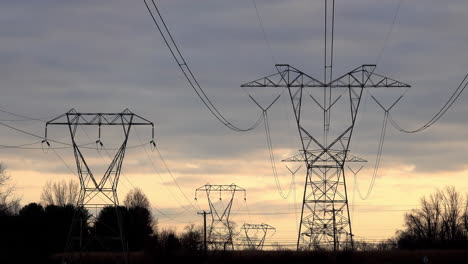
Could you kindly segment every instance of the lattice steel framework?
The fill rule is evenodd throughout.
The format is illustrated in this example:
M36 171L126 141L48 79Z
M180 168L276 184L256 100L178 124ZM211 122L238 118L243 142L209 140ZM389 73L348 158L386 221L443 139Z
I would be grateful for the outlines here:
M378 74L374 73L376 65L363 65L329 82L318 80L287 64L277 64L277 73L242 85L242 87L268 87L287 88L301 142L301 149L298 154L282 161L286 162L304 162L307 167L297 245L297 249L326 248L340 249L349 246L353 247L351 220L349 216L349 211L344 168L346 162L365 162L365 160L349 154L349 146L362 96L365 88L411 87L406 84ZM323 89L324 95L323 105L310 94L311 99L318 105L323 113L323 140L318 139L312 132L305 128L302 117L306 113L302 113L304 93L304 89L319 88ZM337 97L333 102L331 98L334 91L343 89L347 90L347 100L349 104L349 117L345 129L329 142L328 137L330 122L330 111L343 96Z
M306 173L300 222L297 243L297 249L323 248L336 250L342 248L353 247L351 220L349 216L349 210L344 169L345 162L364 162L365 160L349 155L349 147L364 88L404 88L410 86L402 82L374 73L376 65L363 65L337 78L333 79L335 10L335 0L324 0L324 48L323 81L318 80L287 64L276 64L277 73L268 76L242 85L242 87L272 87L287 88L292 106L301 144L299 154L282 161L287 162L304 162L307 168ZM323 113L323 133L320 140L310 129L306 127L303 116L311 113L303 112L304 89L315 88L323 92L323 101L319 102L316 98L309 93L310 97ZM346 121L340 120L340 125L344 125L345 129L339 128L338 133L329 139L331 119L331 110L335 109L342 96L336 96L337 92L341 94L347 94L345 102L348 108L349 114Z
M86 234L80 229L78 233L76 222L81 223L83 219L74 219L80 217L82 214L75 214L70 230L66 248L69 253L76 250L80 252L88 250L93 245L99 244L103 250L107 250L106 241L115 241L119 239L123 254L128 251L122 228L122 221L120 213L118 209L119 203L117 192L120 175L131 128L134 126L151 126L151 139L150 143L154 145L154 124L146 119L134 113L127 109L120 113L80 113L72 109L62 115L47 122L45 129L45 138L47 143L48 131L48 126L64 126L68 127L70 135L81 188L77 202L77 209L103 208L109 206L115 207L118 230L112 230L114 235L108 236L109 232L104 232L106 237L101 236L98 230L94 230L94 234ZM77 129L81 126L98 126L99 132L99 139L95 142L102 145L101 138L101 126L114 126L121 127L123 131L123 141L107 169L102 177L96 177L85 159L82 148L77 142ZM97 216L92 216L90 225L96 229L96 223ZM124 261L127 262L126 256Z
M273 232L269 237L273 236L276 231L276 228L264 223L260 224L251 224L245 223L241 228L241 232L244 235L240 239L242 244L244 248L249 249L258 250L262 250L268 233Z
M246 190L234 184L228 185L216 185L206 184L195 190L195 199L197 199L197 192L205 192L208 202L212 219L208 234L208 246L210 250L217 250L221 249L225 250L229 247L234 250L233 237L233 226L229 219L233 202L237 192L244 192L244 200L246 200ZM222 201L222 194L224 193L228 195L227 203L223 204L214 202L214 198L213 195L219 194L219 201Z

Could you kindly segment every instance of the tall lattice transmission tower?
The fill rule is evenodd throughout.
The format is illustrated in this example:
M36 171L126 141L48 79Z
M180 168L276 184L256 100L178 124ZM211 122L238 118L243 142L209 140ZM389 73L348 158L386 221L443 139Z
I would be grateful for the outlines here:
M153 123L127 109L119 113L80 113L72 109L66 113L47 122L45 130L45 141L49 145L47 140L48 126L65 126L70 134L80 185L80 192L68 237L66 247L68 262L86 262L81 253L85 251L108 251L117 248L121 249L122 257L118 262L128 263L127 253L128 247L123 230L123 222L121 213L118 207L119 203L117 192L124 158L131 129L135 126L151 126L152 139L149 143L154 144L154 127ZM106 126L120 128L123 133L123 141L112 159L105 172L102 176L95 175L86 158L83 150L89 146L80 145L77 137L78 129L84 126L97 126L99 138L96 143L102 146L101 137L101 127ZM115 219L116 226L109 226L109 223L99 223L97 215L87 215L95 210L96 214L111 208L115 209ZM84 228L84 226L90 226L91 230ZM75 253L79 253L79 258L77 258Z
M349 154L349 148L364 89L369 88L402 88L410 86L402 82L374 73L376 65L365 64L337 78L333 77L333 60L335 0L325 0L325 43L323 80L319 80L287 64L276 64L277 73L242 85L242 87L262 87L283 88L287 89L299 134L301 146L298 154L282 161L286 162L301 162L305 164L306 170L300 222L297 243L297 250L320 248L337 250L345 248L353 248L353 237L349 208L345 172L344 167L347 162L365 162L365 160ZM314 122L312 115L318 112L323 122L322 128L318 129L313 127ZM318 110L313 112L303 110L307 102L316 105ZM330 122L332 109L340 121L334 123Z
M195 199L197 199L197 192L205 192L209 204L211 219L211 224L208 233L208 246L210 250L218 250L222 249L225 250L228 248L234 249L233 236L233 227L234 228L230 219L231 210L236 193L243 192L245 201L246 197L246 190L234 184L228 185L216 185L206 184L195 190ZM224 194L224 201L223 198L223 192Z

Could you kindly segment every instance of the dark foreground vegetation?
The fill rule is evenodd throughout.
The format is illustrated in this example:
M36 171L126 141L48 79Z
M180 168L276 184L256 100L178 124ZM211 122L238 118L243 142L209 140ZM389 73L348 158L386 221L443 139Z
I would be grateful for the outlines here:
M468 244L464 222L461 217L451 225L446 216L438 216L428 213L433 206L423 201L423 209L416 209L406 214L406 228L392 239L375 244L356 241L355 252L346 251L335 253L321 250L305 252L286 250L279 245L276 250L266 251L257 251L245 250L208 252L207 257L203 253L203 234L200 226L190 225L178 233L170 229L158 230L147 208L141 207L137 204L120 207L124 222L123 227L130 251L128 257L129 263L245 263L315 263L468 263ZM61 206L53 205L43 206L32 202L20 209L18 213L4 214L0 216L0 263L63 263L65 245L73 213L78 213L88 217L87 211L68 205ZM82 263L124 263L118 244L114 244L114 248L109 251L91 247L89 251L82 254L75 253L74 259L82 258ZM102 209L98 216L101 225L116 227L114 214L115 208ZM93 233L94 226L86 226L84 231L89 234ZM440 211L442 215L444 210L434 210ZM463 217L463 210L459 214Z
M106 230L117 230L116 210L119 212L126 244L129 250L128 257L129 263L256 263L358 263L468 263L468 200L452 188L446 188L421 199L421 206L405 214L404 229L397 232L394 238L374 244L369 244L362 241L355 241L355 251L343 251L336 253L318 249L311 251L298 251L287 250L278 245L269 251L259 251L245 250L236 247L237 251L210 251L205 255L203 249L203 232L199 226L189 225L181 232L169 229L159 230L151 212L148 200L138 188L129 193L120 208L106 207L99 211L93 224L91 213L85 209L74 206L79 188L71 183L50 183L45 186L40 203L33 203L20 207L19 200L11 196L12 189L5 188L8 178L3 175L0 165L0 263L64 263L65 247L74 216L78 216L83 221L74 222L74 232L81 233L84 238L90 238L98 231L106 236ZM123 263L122 247L121 243L109 243L107 248L100 247L98 243L88 245L87 251L81 254L75 252L71 257L76 260L81 258L82 263Z
M417 263L438 263L442 264L449 263L467 263L468 255L468 250L403 250L381 251L366 251L340 252L335 254L331 252L308 252L286 251L241 251L209 252L206 257L202 254L198 254L188 253L184 251L165 254L144 251L138 252L132 252L129 257L129 263L133 264L156 263L181 263L232 264L236 263L249 264L277 264L281 263L292 264L315 263L324 263L328 264L341 263L383 264L390 263L412 264ZM83 258L83 263L117 263L115 253L90 253ZM61 255L52 256L51 263L60 263Z

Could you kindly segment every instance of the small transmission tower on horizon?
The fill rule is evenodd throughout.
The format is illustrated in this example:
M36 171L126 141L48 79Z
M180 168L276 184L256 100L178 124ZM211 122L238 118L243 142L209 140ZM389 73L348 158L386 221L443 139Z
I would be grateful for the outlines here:
M109 250L109 245L115 245L115 241L119 241L125 263L127 263L128 246L123 231L121 211L118 209L119 203L117 192L120 175L131 128L135 126L151 126L151 139L150 143L154 145L154 124L146 119L133 113L127 109L120 113L80 113L71 108L71 110L47 122L45 128L45 141L49 146L48 137L48 130L49 126L64 126L68 128L70 135L80 183L80 192L77 201L77 209L74 215L67 240L66 250L69 254L76 250L80 252L90 250ZM83 148L87 147L77 144L77 129L83 126L98 126L99 139L95 142L102 145L101 138L101 126L120 127L123 131L123 140L115 155L104 173L101 177L97 177L93 172L84 156ZM97 221L97 215L91 218L90 227L95 229L91 232L82 228L84 222L87 214L86 209L102 209L109 206L115 208L116 226L110 227ZM70 261L76 261L74 256ZM106 228L110 230L100 230Z
M235 196L237 192L244 192L244 200L246 200L246 190L234 184L228 185L216 185L206 184L196 189L195 194L195 198L197 201L197 192L205 192L208 202L210 210L210 214L212 219L208 234L208 245L211 250L217 250L221 249L225 250L229 247L234 250L233 235L233 228L230 218L231 209ZM227 203L222 203L222 193L228 193ZM219 198L212 196L219 194Z
M276 231L276 228L264 223L260 224L252 224L244 223L241 228L241 232L245 236L241 237L241 241L244 247L244 248L254 250L262 250L266 239L269 232L274 231L269 237L273 236Z
M267 87L286 88L290 99L300 140L301 146L298 154L282 161L285 162L304 162L306 169L302 206L297 243L297 250L320 248L336 250L348 248L354 248L344 166L348 162L366 162L365 160L349 154L349 148L364 88L407 88L411 86L402 82L374 73L376 65L370 64L365 64L335 79L333 75L334 16L335 0L325 0L325 43L323 80L321 81L287 64L276 64L277 73L242 85L240 87ZM317 107L324 124L317 134L317 129L313 127L312 111L303 111L306 98ZM345 108L340 108L339 120L331 130L331 109L336 109L340 105ZM322 98L318 99L312 93L319 93Z

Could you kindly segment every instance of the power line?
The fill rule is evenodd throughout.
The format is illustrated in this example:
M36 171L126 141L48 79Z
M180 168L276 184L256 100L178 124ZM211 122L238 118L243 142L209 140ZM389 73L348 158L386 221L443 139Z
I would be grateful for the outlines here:
M251 211L248 213L237 213L237 215L249 215L247 214L254 215L292 215L296 213L292 212L259 212ZM373 209L369 209L367 210L360 210L358 211L362 213L369 212L367 213L386 212L407 212L411 210L412 209L379 209L378 211Z
M357 179L357 174L358 173L354 174L356 184L356 188L361 199L364 200L368 199L373 190L380 166L381 157L382 155L385 138L389 112L385 110L381 131L376 159L370 185L365 195L362 194L359 187Z
M385 37L383 46L382 47L376 61L376 64L377 66L383 56L386 46L387 43L393 31L401 6L403 0L399 0L399 1L395 10L393 18L392 23Z
M357 116L356 124L357 123L358 124L363 120L365 115L367 112L367 104L369 96L369 92L367 89L364 98L364 102L363 107L362 114ZM357 171L356 173L348 166L349 169L353 172L354 176L354 180L355 184L353 186L352 200L352 204L354 205L357 187L357 174L362 168ZM352 206L351 209L351 218L354 218L354 206ZM357 137L357 146L361 146L361 138Z
M145 5L151 16L153 21L176 62L192 88L196 93L203 103L208 109L216 118L220 122L225 126L232 130L240 132L244 132L252 130L256 128L260 123L262 119L262 114L258 119L253 125L247 128L240 128L234 125L224 116L212 102L204 91L188 65L166 24L154 0L151 1L157 14L157 18L153 13L146 0L144 0ZM157 23L159 18L161 24Z
M408 90L406 90L398 99L394 101L390 107L386 108L372 95L370 95L372 99L376 102L381 109L384 110L384 116L379 141L378 150L376 158L376 161L374 165L374 169L370 185L366 194L363 196L358 186L357 175L358 172L354 173L354 177L357 190L361 199L364 200L368 199L374 187L380 165L381 157L382 155L385 138L389 116L389 111L401 100Z
M99 150L99 146L97 144L99 143L101 147L106 153L109 159L112 161L113 158L112 157L109 152L105 147L100 138L100 134L99 137L99 138L96 142L96 150L100 156L104 163L108 163L107 162L102 154ZM133 189L137 189L136 188L130 181L126 176L123 171L123 168L121 168L121 174L123 177L127 182ZM81 126L80 127L90 141L92 141L91 137L89 135L85 129Z
M263 119L268 150L269 152L269 156L273 174L278 192L283 199L287 199L291 193L294 179L293 176L290 185L289 183L288 193L284 194L280 184L275 160L273 150L273 146L271 137L271 133L268 116L268 111L278 100L286 90L283 90L266 108L261 106L249 93L249 96L252 100L262 111L263 115Z
M37 142L30 143L26 143L18 145L0 145L0 149L3 148L22 148L27 146L38 145L36 144L41 144L41 141L37 141Z
M153 160L146 149L146 147L143 147L145 153L152 167L158 175L160 179L162 184L164 184L164 181L161 174L157 169L155 164ZM174 197L174 198L181 206L185 211L189 211L190 208L185 205L182 204L179 200L175 199L176 197L172 192L170 188L165 188L169 191L170 195ZM179 188L179 191L181 191L184 197L189 203L191 207L197 211L197 209L186 196L184 192ZM141 142L141 139L139 135L136 130L135 128L134 130L138 140ZM172 175L170 172L170 174L174 182L178 185L177 181L175 179Z
M403 128L393 119L391 115L388 116L390 122L394 128L403 133L417 133L425 130L431 126L439 120L451 107L456 101L463 92L467 86L468 84L468 74L466 74L464 78L457 88L452 94L445 104L442 107L430 120L420 127L416 129L412 130L408 130Z
M163 215L172 220L180 223L184 223L177 220L176 221L176 216L170 216L166 214L157 208L153 205L152 208L160 214ZM109 151L103 144L100 139L95 143L99 142L102 148L106 153L109 159L112 160L112 156L110 155ZM121 174L128 184L134 189L136 189L136 188L130 180L125 174L122 169ZM96 149L99 154L101 158L104 162L107 162L101 152L100 152L97 147ZM88 133L86 131L83 127L81 127L83 132L85 133L89 140L92 140ZM183 210L182 212L180 212L176 215L180 215L185 212ZM69 166L66 163L67 167Z
M7 149L9 148L14 149L35 150L44 150L45 148L41 146L42 147L26 147L29 146L35 145L43 143L42 142L42 141L33 143L28 143L17 145L0 145L0 149L4 149L3 148ZM81 148L88 149L95 149L95 147L89 147L87 146L92 145L96 142L89 142L91 143L87 143L79 145L77 145ZM73 147L71 146L57 147L47 146L47 149L53 149L57 150L64 149L69 149ZM143 143L136 145L127 147L127 149L130 149L142 147L151 143ZM108 150L117 150L114 148L108 148ZM69 144L57 142L56 143L64 144L68 145Z
M54 118L59 116L57 115L49 116L45 117L37 118L30 117L23 115L15 113L2 109L0 109L0 113L1 112L14 116L19 117L24 119L8 120L0 120L3 121L10 121L14 122L19 121L35 121L46 122L45 119Z
M76 173L65 161L56 151L57 150L53 149L52 150L54 153L61 161L74 176L79 176Z
M2 122L0 122L0 125L4 126L21 133L26 134L30 136L42 139L45 139L45 137L37 135L33 133L20 129L10 125L6 124ZM60 142L53 140L49 140L51 141L62 144L64 144L65 143ZM66 142L65 145L69 145L70 144L66 144Z
M274 64L277 64L277 62L270 42L266 33L266 31L264 25L263 20L260 14L259 9L257 5L255 0L252 0L252 2L254 6L256 14L262 33L264 40L267 46L271 57Z
M54 153L73 175L76 175L76 173L56 151L58 149L67 149L72 147L72 145L67 143L49 139L49 141L69 146L65 147L52 147L48 144L47 149L51 149ZM17 145L0 145L0 148L30 149L39 149L44 150L44 147L26 147L30 146L43 143L43 141L38 141L36 142L28 143ZM20 120L7 120L10 121L34 121L47 122L43 119L53 118L58 116L45 117L43 118L34 118L14 113L6 110L0 109L0 111L11 115L23 118L25 119ZM17 128L13 126L1 123L0 124L21 133L41 139L45 139L45 138L36 134ZM140 145L130 146L126 149L140 147L144 146L150 143L141 143L141 139L138 137L140 141ZM95 142L92 142L78 146L89 149L96 149L91 147L85 147L92 144ZM102 144L102 147L108 155L111 160L112 158L108 150L114 150L111 148L105 148ZM134 188L135 187L126 176L123 172L122 175L127 182ZM93 141L86 130L82 128L83 132L85 133L89 140ZM155 207L152 207L162 215L167 215ZM186 223L175 220L175 217L168 216L168 218L181 223ZM102 159L104 160L104 158L100 152L98 151ZM180 214L184 212L178 213Z
M157 151L160 158L164 166L171 177L173 181L176 185L177 187L184 197L195 210L199 210L200 208L195 207L191 201L182 190L180 186L173 175L161 153L157 146L155 146L156 151Z
M25 149L39 150L43 150L45 148L41 147L28 147L36 144L40 144L45 142L46 138L37 134L21 129L11 125L0 122L0 125L4 126L18 132L37 138L41 139L42 141L35 142L16 145L0 145L0 149L2 148ZM48 142L53 142L59 144L66 145L63 147L53 147L49 146L46 148L51 149L62 149L73 148L72 144L51 139L47 139ZM77 145L81 148L90 149L94 149L96 148L90 147L86 147L92 144L94 144L94 142L89 142L91 143L86 143L81 145ZM132 146L127 147L127 149L142 147L150 143L141 143L140 141L140 144ZM116 150L113 148L109 148L109 150Z
M70 166L55 150L56 149L52 149L52 150L54 153L59 159L67 168L73 176L78 176L78 175ZM99 196L97 196L100 200L104 202L103 198Z
M267 111L264 111L264 123L267 142L268 149L269 153L270 161L275 182L279 194L280 194L281 198L286 199L288 198L290 194L292 189L292 185L293 181L289 184L289 186L287 194L284 194L283 190L282 190L277 171L276 164L273 151L270 128L268 118Z

